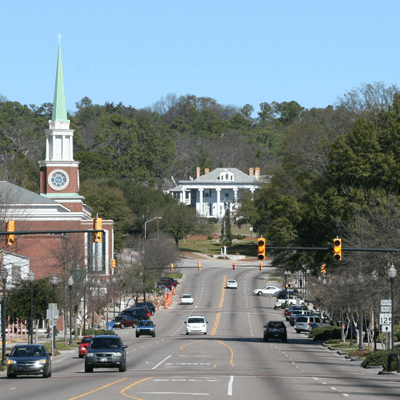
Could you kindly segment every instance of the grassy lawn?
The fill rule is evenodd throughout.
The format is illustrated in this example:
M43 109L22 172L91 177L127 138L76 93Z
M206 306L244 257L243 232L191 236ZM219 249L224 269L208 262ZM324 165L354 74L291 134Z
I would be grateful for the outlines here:
M217 255L221 253L221 243L217 242L214 240L206 240L186 239L185 241L181 240L179 246L181 251L198 253L202 253L210 255ZM230 254L243 255L249 257L257 257L257 249L255 241L249 240L241 240L234 243L229 247L227 249L227 253Z

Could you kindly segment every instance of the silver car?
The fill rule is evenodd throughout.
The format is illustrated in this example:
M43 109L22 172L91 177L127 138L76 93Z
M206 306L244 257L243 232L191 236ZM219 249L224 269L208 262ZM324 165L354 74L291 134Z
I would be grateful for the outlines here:
M303 331L310 331L313 329L312 324L315 328L315 324L318 326L322 325L322 321L320 317L321 316L313 315L299 315L295 320L294 326L295 332L299 333Z

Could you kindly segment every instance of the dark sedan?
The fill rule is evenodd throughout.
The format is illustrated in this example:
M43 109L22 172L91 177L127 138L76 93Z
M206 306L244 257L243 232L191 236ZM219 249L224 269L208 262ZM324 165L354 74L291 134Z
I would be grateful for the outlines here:
M153 337L157 336L156 335L155 330L155 326L153 323L153 321L149 320L146 321L142 320L144 321L139 321L136 327L136 337L138 337L141 335L150 335Z
M279 339L286 343L287 339L287 332L285 324L281 321L269 321L267 325L265 327L263 340L268 342L268 339Z
M15 378L19 375L42 375L44 379L51 377L51 352L50 354L42 344L35 344L33 345L18 345L14 347L10 354L4 354L8 357L7 364L7 378Z
M156 309L153 303L151 302L140 302L135 304L135 307L142 307L149 310L153 316L155 313Z
M93 372L93 368L119 368L120 372L126 372L126 350L127 346L123 344L121 338L117 335L100 335L92 338L91 342L85 357L85 372Z

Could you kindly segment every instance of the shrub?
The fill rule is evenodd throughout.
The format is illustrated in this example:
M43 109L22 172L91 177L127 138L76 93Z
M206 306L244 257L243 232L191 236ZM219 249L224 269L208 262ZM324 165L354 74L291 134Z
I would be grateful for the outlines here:
M372 353L368 354L364 361L362 362L361 366L365 368L369 367L370 366L382 366L384 370L388 371L388 355L392 353L395 353L400 354L400 348L395 348L393 352L393 350L378 350ZM397 369L397 361L396 357L393 361L392 359L391 367L392 371Z
M213 236L212 235L208 235L210 236L207 236L207 240L213 240Z
M323 326L313 329L309 334L309 338L313 337L315 341L325 341L335 339L341 339L341 334L340 327L334 326Z

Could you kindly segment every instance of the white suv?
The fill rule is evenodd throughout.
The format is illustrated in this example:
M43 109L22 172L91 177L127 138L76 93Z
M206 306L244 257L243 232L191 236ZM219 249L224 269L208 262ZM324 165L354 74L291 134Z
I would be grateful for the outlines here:
M196 332L202 333L206 335L207 333L207 324L208 322L206 321L204 316L190 316L186 322L185 321L186 327L186 335L189 335L189 333Z

